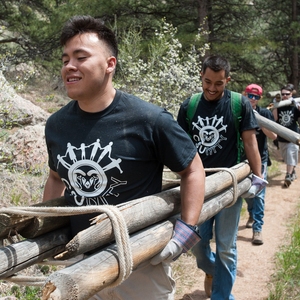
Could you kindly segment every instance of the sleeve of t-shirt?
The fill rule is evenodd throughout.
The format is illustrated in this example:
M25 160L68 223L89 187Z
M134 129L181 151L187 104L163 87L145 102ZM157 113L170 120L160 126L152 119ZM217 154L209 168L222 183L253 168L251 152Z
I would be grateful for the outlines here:
M185 169L193 159L197 152L196 148L188 135L174 119L172 115L166 111L162 111L158 117L156 122L155 127L153 134L153 138L156 146L156 151L160 161L174 172L179 172Z
M189 130L189 125L186 118L187 118L187 110L188 104L190 99L189 98L185 100L181 105L177 116L177 120L178 124L182 127L185 132L188 132Z
M259 128L253 109L249 101L243 96L242 99L242 112L240 130L241 132L245 131Z

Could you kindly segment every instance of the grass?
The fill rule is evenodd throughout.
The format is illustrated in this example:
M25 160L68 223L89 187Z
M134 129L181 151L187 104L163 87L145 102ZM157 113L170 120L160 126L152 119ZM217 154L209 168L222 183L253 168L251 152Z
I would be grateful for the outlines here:
M268 300L289 300L287 299L295 300L300 299L300 234L300 207L299 205L297 216L292 220L292 224L290 228L291 232L291 238L289 245L283 246L280 250L276 255L276 273L274 274L270 284L270 292Z

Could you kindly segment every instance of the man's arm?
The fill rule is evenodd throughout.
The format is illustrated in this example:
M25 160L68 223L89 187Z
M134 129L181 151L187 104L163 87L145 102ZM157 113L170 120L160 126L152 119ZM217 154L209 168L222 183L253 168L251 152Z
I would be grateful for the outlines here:
M242 138L243 140L245 153L247 158L249 162L250 167L253 173L254 174L259 177L262 178L261 169L261 157L259 152L258 147L256 136L256 132L253 128L253 130L247 130L242 132Z
M153 257L150 262L151 264L156 265L162 262L169 263L177 259L182 253L186 252L201 240L198 231L193 226L197 224L203 204L205 191L205 174L201 159L197 153L192 161L186 169L178 173L181 177L181 219L176 220L172 238L161 252Z
M197 153L192 161L186 169L178 173L181 177L180 192L181 190L181 218L186 224L193 225L197 224L199 218L203 203L205 194L205 172L200 157Z
M272 113L275 121L279 120L278 119L278 115L277 108L273 109Z
M43 202L47 201L48 200L60 197L64 195L65 186L57 172L54 171L50 169L49 175L46 182L43 195Z
M275 140L277 138L277 134L271 131L270 130L263 127L261 127L262 130L265 135L269 138L273 140Z

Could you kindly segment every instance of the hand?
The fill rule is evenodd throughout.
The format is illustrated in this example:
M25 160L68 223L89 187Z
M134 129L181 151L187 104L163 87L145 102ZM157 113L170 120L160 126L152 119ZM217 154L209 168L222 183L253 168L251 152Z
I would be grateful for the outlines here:
M150 263L153 265L156 265L162 262L169 263L176 260L181 254L186 252L196 244L200 241L200 237L193 227L178 219L176 222L172 238L162 251L151 259Z
M300 109L300 103L296 102L295 99L292 99L292 104L298 109Z
M240 196L243 198L252 198L256 196L268 183L269 182L253 174L252 175L252 181L250 189L245 193L242 195Z

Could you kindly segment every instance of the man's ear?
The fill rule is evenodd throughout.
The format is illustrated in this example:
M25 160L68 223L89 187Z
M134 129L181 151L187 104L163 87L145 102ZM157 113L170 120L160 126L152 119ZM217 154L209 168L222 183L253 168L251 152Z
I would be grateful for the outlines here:
M228 83L231 79L231 77L229 75L226 79L226 83Z
M112 56L108 58L107 61L107 73L111 73L115 71L117 62L117 59L113 56Z

